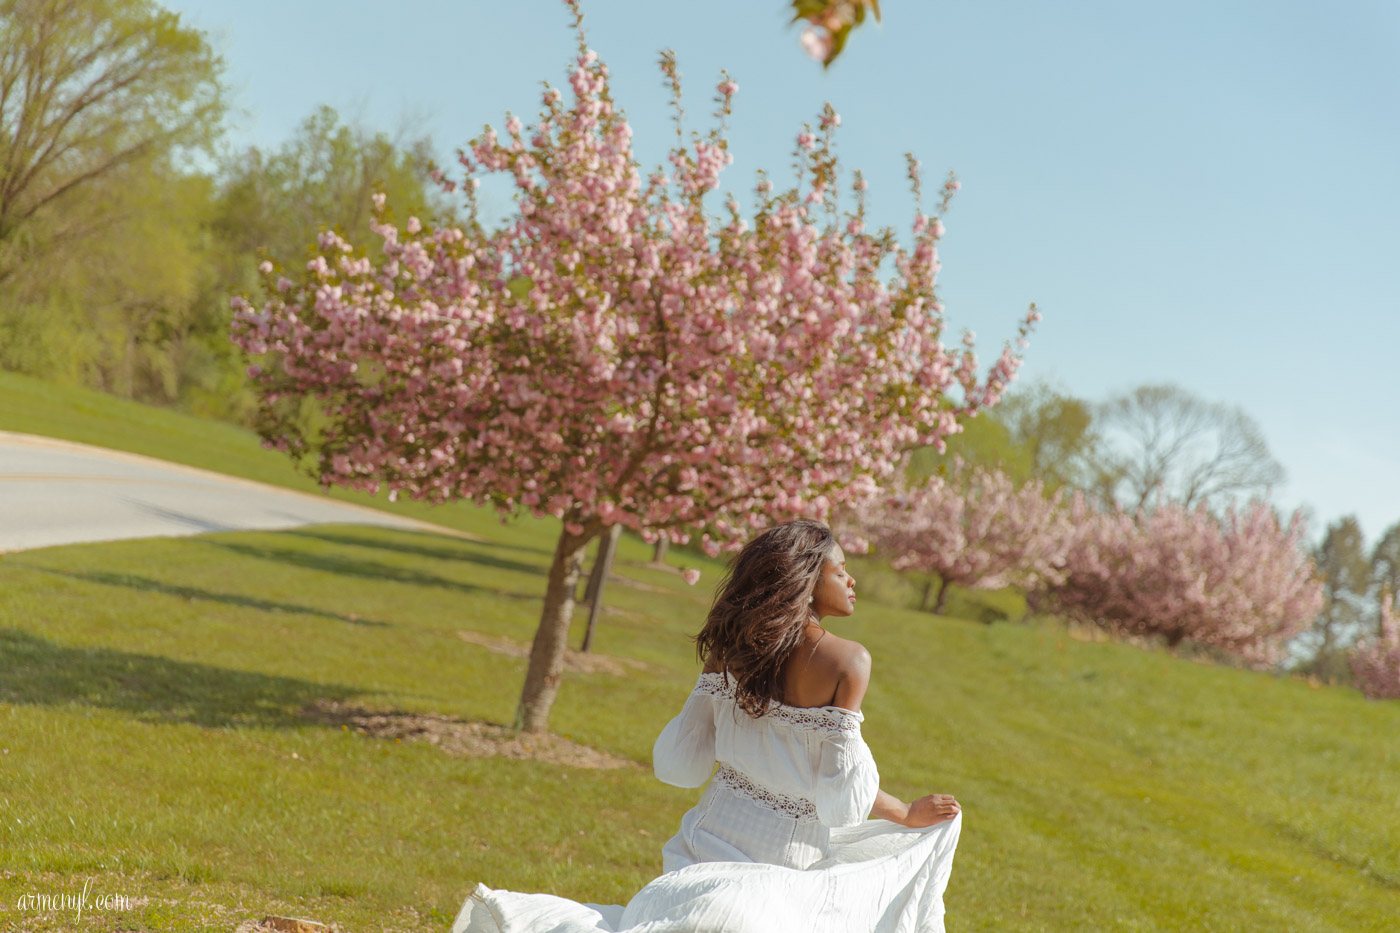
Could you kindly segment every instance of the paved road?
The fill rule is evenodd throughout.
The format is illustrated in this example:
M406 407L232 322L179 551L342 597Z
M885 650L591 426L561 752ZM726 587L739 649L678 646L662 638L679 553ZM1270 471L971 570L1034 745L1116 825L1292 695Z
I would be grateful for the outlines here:
M189 535L215 531L288 528L317 523L355 523L446 531L442 528L312 494L297 492L143 456L48 438L0 431L0 552L74 543L145 537Z

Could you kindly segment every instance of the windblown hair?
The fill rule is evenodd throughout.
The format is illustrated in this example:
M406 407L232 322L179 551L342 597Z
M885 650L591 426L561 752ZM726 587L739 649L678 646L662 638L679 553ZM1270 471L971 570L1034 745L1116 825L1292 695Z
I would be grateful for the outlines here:
M703 628L695 638L697 653L703 662L734 679L737 705L752 716L763 716L772 702L782 702L782 672L786 661L799 644L809 617L810 602L826 561L836 542L831 530L819 521L797 520L768 529L745 545L729 564Z

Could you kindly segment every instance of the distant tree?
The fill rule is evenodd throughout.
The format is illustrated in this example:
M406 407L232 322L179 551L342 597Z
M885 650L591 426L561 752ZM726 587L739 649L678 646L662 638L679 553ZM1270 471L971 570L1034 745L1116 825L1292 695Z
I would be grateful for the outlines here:
M630 526L650 541L663 529L696 528L709 552L740 547L756 526L796 516L823 518L841 501L872 496L913 446L936 444L974 411L997 402L1020 362L1009 344L984 378L970 347L945 347L935 288L942 220L916 213L913 249L902 248L891 231L867 232L861 179L856 178L855 208L841 214L834 200L839 177L831 139L839 117L826 107L819 130L798 135L799 183L779 194L761 177L752 223L729 201L726 217L714 218L703 202L730 158L723 129L737 85L724 76L717 89L719 129L671 151L671 173L642 174L631 152L631 128L614 105L605 68L580 34L571 105L549 87L535 127L510 116L501 135L489 127L462 156L467 172L500 172L518 185L517 213L504 228L488 233L478 225L378 224L384 259L376 261L333 232L323 232L313 259L280 272L268 262L259 306L238 298L234 339L260 362L253 368L263 400L260 429L268 442L303 460L324 483L404 493L434 502L467 499L511 515L523 509L562 520L517 716L521 729L543 731L558 688L581 559L588 542L608 525ZM672 58L662 62L678 105L679 86ZM311 431L302 419L307 406L320 418ZM1020 340L1038 317L1032 306Z
M1361 528L1355 516L1346 516L1329 524L1313 556L1324 581L1322 607L1305 642L1310 645L1311 658L1304 666L1306 670L1329 681L1344 680L1348 671L1346 656L1361 633L1369 607L1368 598L1371 588L1372 569Z
M20 262L34 257L35 239L24 236L45 213L92 192L101 180L137 162L168 159L182 147L206 147L216 138L224 106L220 82L222 67L203 34L149 0L0 0L0 281L14 273ZM43 231L47 244L61 244L90 234L95 219L78 212L66 223L60 214L50 218Z
M1170 502L1135 514L1116 508L1100 511L1083 494L1076 494L1069 508L1074 531L1067 554L1065 577L1036 594L1036 603L1124 635L1160 637L1172 648L1186 641L1215 647L1252 666L1267 666L1281 661L1286 643L1306 627L1322 605L1322 588L1312 560L1300 546L1303 530L1301 515L1296 513L1285 527L1269 504L1256 501L1244 507L1228 506L1223 516L1215 516L1202 504L1190 509Z
M1350 665L1356 684L1367 697L1374 699L1400 699L1400 621L1395 613L1392 594L1387 592L1381 597L1378 616L1378 633L1362 641L1350 658Z
M938 586L932 612L942 613L950 584L979 588L998 588L1010 585L1041 586L1062 578L1071 529L1060 505L1060 494L1047 495L1039 480L1018 484L1000 470L970 465L956 458L944 474L894 487L888 495L849 514L848 519L880 555L887 556L893 570L918 572L929 577L921 608L927 609L935 580Z
M315 254L305 231L329 227L353 242L373 241L371 226L376 223L373 196L378 192L404 216L416 216L423 220L450 219L451 209L433 178L430 139L407 141L342 123L334 108L322 105L306 118L287 142L271 152L252 147L224 161L217 228L236 260L246 268L247 285L253 285L258 253L290 266L302 264Z
M1022 449L1029 463L1030 473L1052 489L1067 486L1092 491L1111 487L1117 477L1111 473L1112 467L1106 463L1091 404L1055 389L1044 383L1021 385L997 407L991 417L1006 426L1010 442Z
M911 481L919 481L934 475L945 475L956 460L1002 472L1018 484L1034 479L1034 468L1028 450L1014 438L1003 421L995 416L997 409L967 419L959 425L959 431L945 439L945 449L941 451L932 445L911 452L906 472ZM1009 398L999 403L998 407L1009 402Z
M1388 592L1396 598L1400 598L1400 522L1396 522L1385 531L1377 542L1371 554L1372 579L1378 597Z
M167 160L148 160L120 167L85 185L83 197L70 199L30 220L19 239L37 241L43 247L0 285L0 368L27 373L59 383L83 385L124 397L166 405L178 400L193 381L203 378L208 363L199 344L219 256L207 233L213 206L213 181L204 175L182 171ZM80 241L48 237L50 231L84 229ZM217 314L225 331L229 314L225 298Z
M1205 401L1175 385L1145 385L1102 404L1097 412L1107 446L1113 492L1117 501L1131 511L1146 507L1159 499L1189 508L1204 502L1217 508L1233 497L1265 492L1284 478L1282 467L1273 459L1259 426L1238 407Z

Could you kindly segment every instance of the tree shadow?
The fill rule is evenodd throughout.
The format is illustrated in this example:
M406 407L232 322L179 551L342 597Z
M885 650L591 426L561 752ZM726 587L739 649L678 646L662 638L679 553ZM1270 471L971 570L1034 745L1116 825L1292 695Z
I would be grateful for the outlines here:
M373 627L387 627L389 623L361 618L303 605L277 602L238 594L221 593L125 574L102 572L75 573L34 567L43 572L80 581L115 586L187 599L214 602L266 612L282 612L324 618L355 625Z
M482 546L488 546L494 550L508 550L540 555L548 561L553 559L554 546L542 547L483 538L469 532L472 536L468 538L452 539ZM394 528L395 534L416 537L439 543L449 536L412 528Z
M217 522L165 508L143 500L131 497L122 497L122 501L149 515L170 522L192 528L200 532L213 532L234 530L235 526Z
M475 596L480 594L532 601L542 601L544 592L527 594L488 588L421 571L368 560L355 559L339 555L315 554L293 549L259 546L201 538L198 542L244 556L271 561L280 565L288 565L374 581L402 583L410 585L436 587Z
M317 530L297 529L282 532L287 535L317 540L329 543L379 549L409 555L449 561L464 561L499 569L525 573L538 576L547 576L548 565L531 564L499 557L475 549L471 543L459 542L445 538L430 538L432 545L386 540L382 538L362 538L350 533ZM396 534L403 533L395 529Z
M302 710L313 703L350 699L364 692L348 685L313 682L294 678L231 669L97 647L67 647L18 629L0 629L0 700L18 705L57 706L76 704L114 710L148 722L192 724L212 728L235 726L290 728L306 724Z

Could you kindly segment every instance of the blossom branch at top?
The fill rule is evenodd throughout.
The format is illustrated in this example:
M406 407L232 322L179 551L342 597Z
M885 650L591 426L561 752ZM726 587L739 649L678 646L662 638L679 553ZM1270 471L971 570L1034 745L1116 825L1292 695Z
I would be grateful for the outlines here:
M811 24L801 33L801 43L809 55L827 67L840 55L852 29L863 22L868 8L876 20L880 20L879 0L792 0L791 7L794 12L792 23L804 20Z

